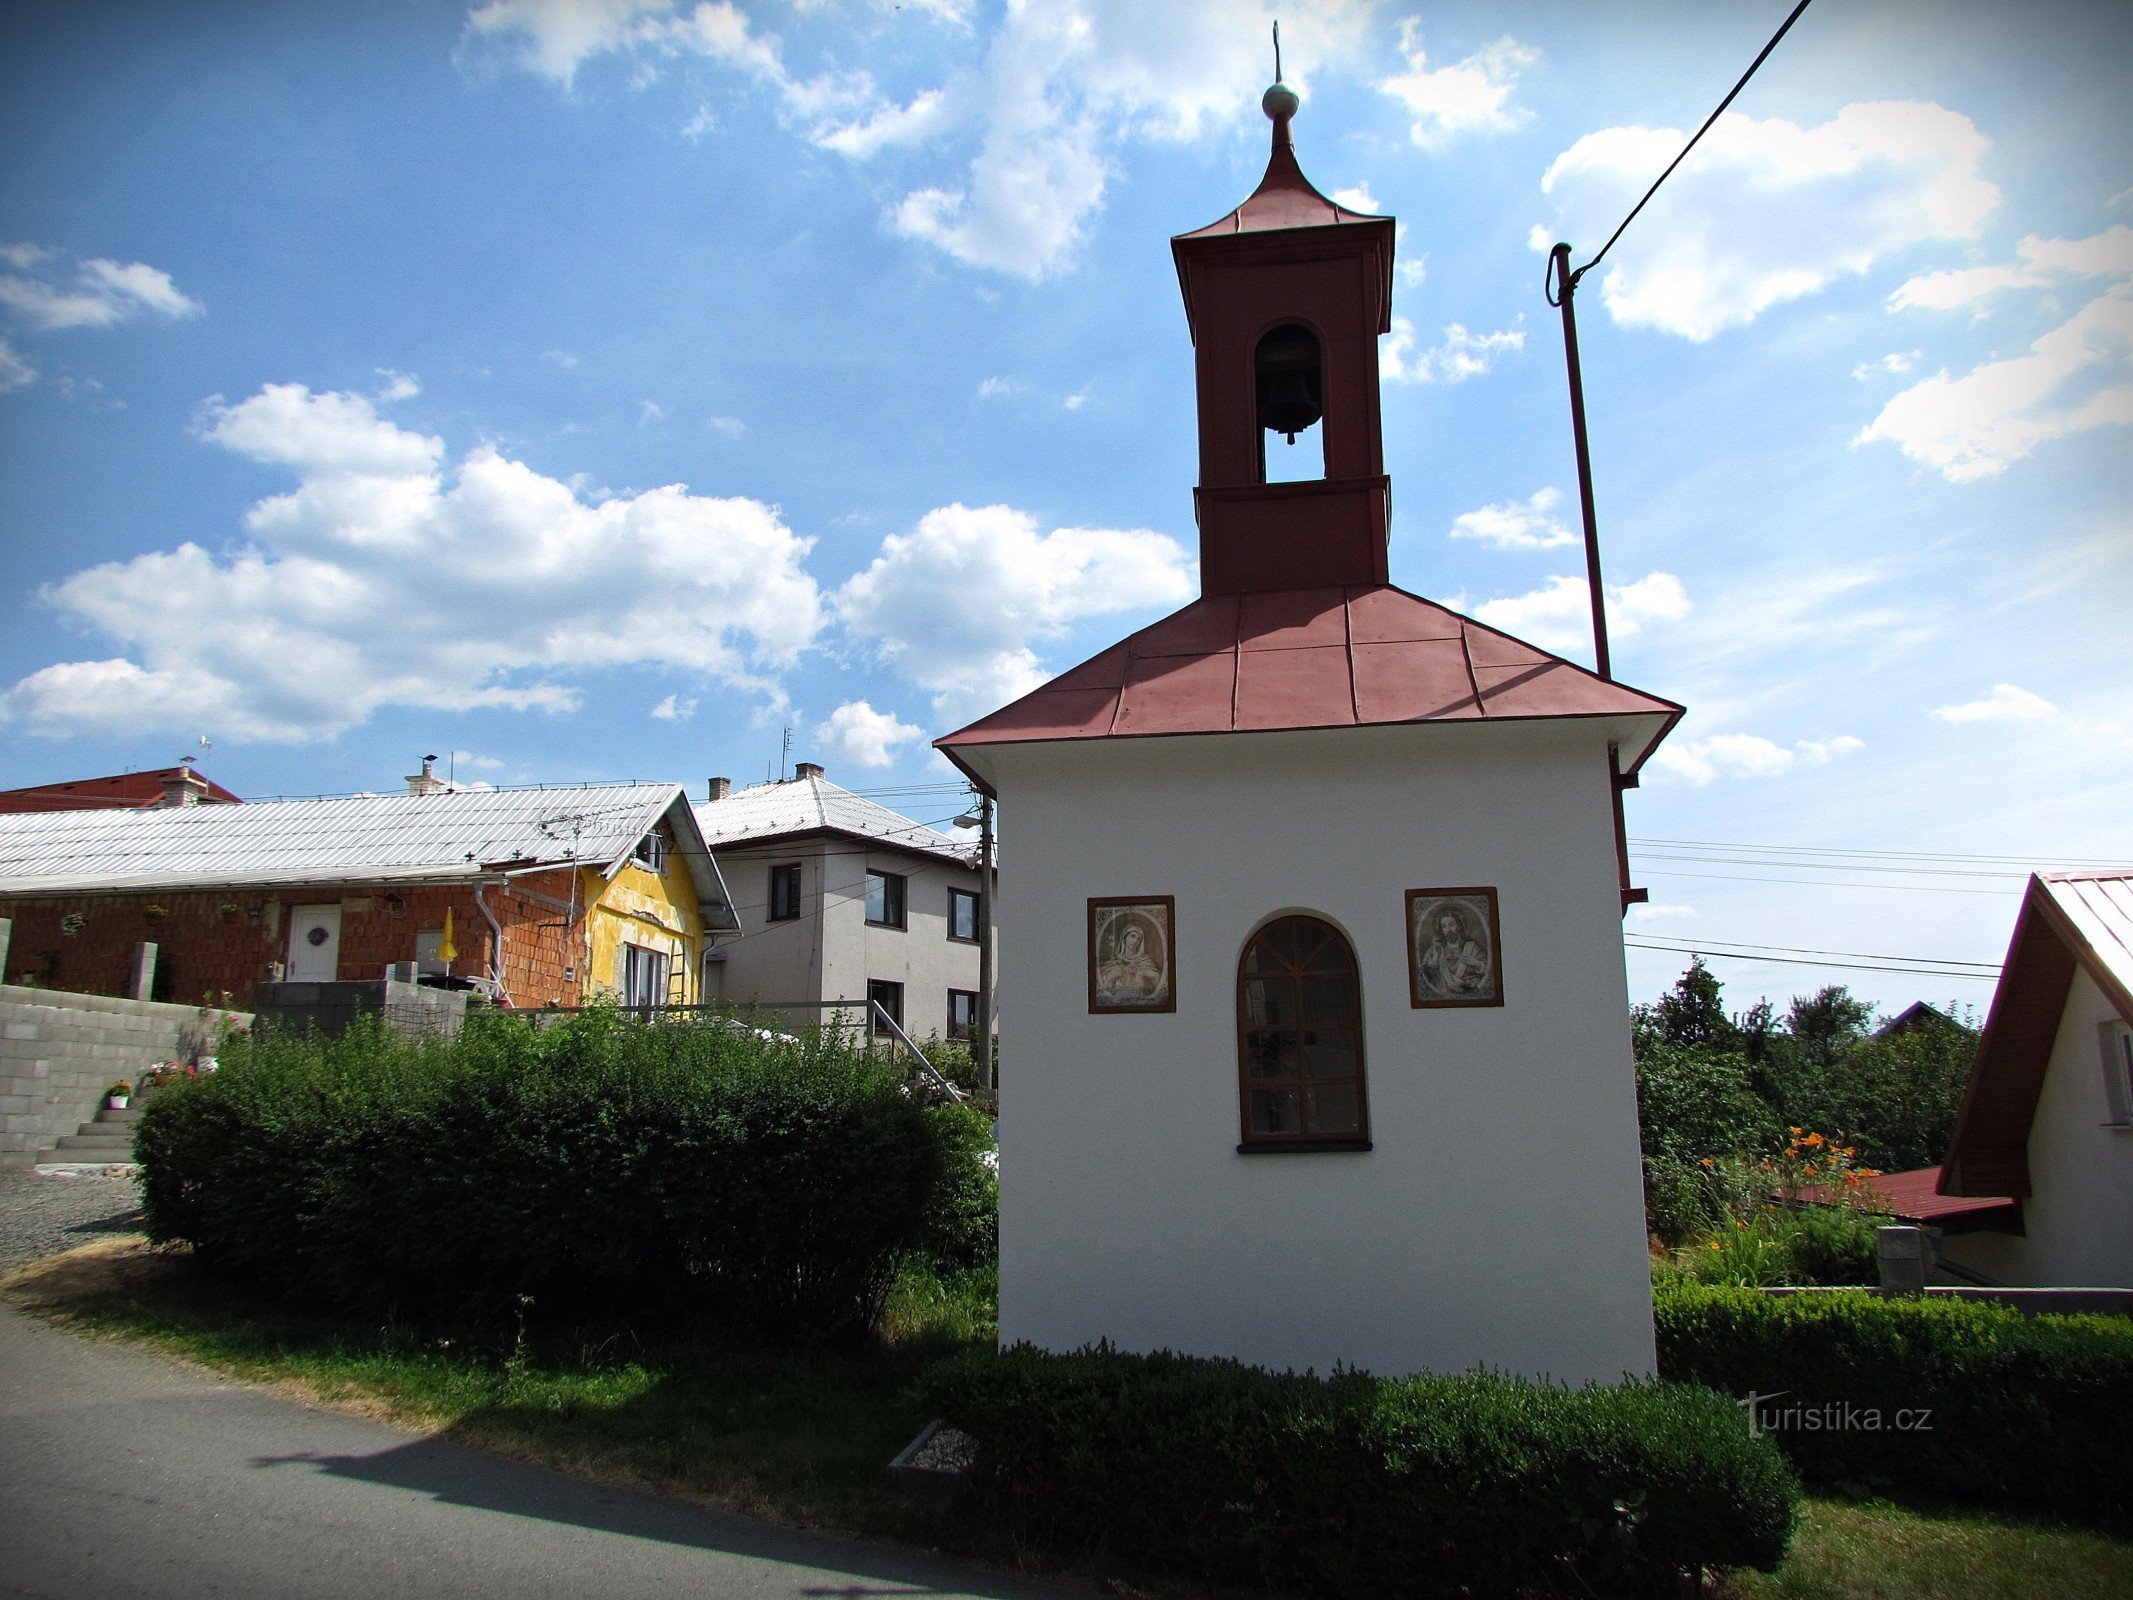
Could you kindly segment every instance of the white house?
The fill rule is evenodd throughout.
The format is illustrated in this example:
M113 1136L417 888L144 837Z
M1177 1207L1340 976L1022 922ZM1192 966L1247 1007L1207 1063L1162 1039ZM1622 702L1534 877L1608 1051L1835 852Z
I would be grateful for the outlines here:
M1942 1239L1940 1255L1968 1273L2005 1285L2133 1288L2133 874L2054 874L2031 878L1937 1186L1940 1196L1976 1197L1986 1226Z
M971 1037L979 986L980 879L973 852L939 831L828 781L820 764L802 762L791 779L733 791L725 779L712 779L709 799L695 805L695 816L731 887L739 927L717 938L707 952L704 989L707 998L766 1004L877 1000L914 1039ZM828 1013L794 1011L791 1021L805 1021Z
M1619 791L1681 714L1680 706L1617 684L1389 584L1376 339L1389 328L1394 224L1328 202L1300 174L1288 137L1294 98L1276 86L1274 150L1259 190L1222 221L1173 241L1199 373L1201 599L937 744L998 801L1016 842L1015 873L999 897L1000 943L1015 972L1016 1061L1002 1083L1000 1339L1066 1350L1098 1340L1324 1371L1341 1362L1389 1373L1490 1367L1578 1382L1650 1374L1654 1355L1623 950ZM1305 436L1322 478L1268 482L1288 448L1266 435Z

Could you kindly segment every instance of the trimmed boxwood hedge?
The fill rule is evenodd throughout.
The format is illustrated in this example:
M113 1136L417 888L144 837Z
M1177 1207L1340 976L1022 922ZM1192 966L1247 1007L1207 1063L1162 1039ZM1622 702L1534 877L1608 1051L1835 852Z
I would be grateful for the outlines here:
M225 1052L220 1071L153 1096L136 1129L149 1231L282 1293L348 1311L430 1316L699 1317L762 1336L852 1336L875 1325L899 1255L935 1242L967 1252L982 1250L984 1178L970 1173L983 1148L985 1118L963 1107L929 1107L911 1093L905 1072L831 1033L786 1042L728 1024L631 1021L610 1010L589 1012L547 1029L504 1015L473 1016L453 1041L408 1041L367 1023L336 1039L266 1032Z
M2133 1510L2133 1320L2107 1316L2026 1316L2008 1307L1943 1297L1903 1298L1848 1291L1779 1296L1752 1289L1681 1284L1662 1287L1654 1297L1660 1370L1669 1378L1702 1383L1733 1397L1774 1396L1757 1408L1766 1428L1809 1479L1909 1490L2124 1522Z
M1023 1347L965 1356L930 1373L922 1387L929 1406L979 1442L971 1483L981 1513L1029 1543L1070 1554L1095 1550L1203 1580L1324 1595L1415 1596L1566 1590L1579 1593L1641 1593L1695 1567L1776 1567L1785 1553L1798 1509L1798 1482L1775 1448L1749 1434L1741 1411L1723 1397L1693 1386L1642 1384L1574 1391L1485 1374L1388 1380L1346 1370L1326 1379L1170 1354L1126 1356L1102 1347L1058 1356Z

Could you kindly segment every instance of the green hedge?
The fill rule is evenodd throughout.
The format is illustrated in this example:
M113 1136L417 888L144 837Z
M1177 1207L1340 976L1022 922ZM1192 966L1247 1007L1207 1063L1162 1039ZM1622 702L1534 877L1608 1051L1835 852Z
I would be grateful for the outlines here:
M692 1316L766 1336L852 1336L875 1325L899 1254L928 1246L931 1230L966 1218L980 1140L969 1111L924 1106L900 1069L829 1032L789 1043L716 1023L647 1023L596 1010L545 1030L508 1015L473 1016L455 1041L416 1043L364 1025L335 1040L267 1032L230 1050L219 1072L152 1097L136 1130L149 1230L283 1293L355 1312L492 1316L530 1307L535 1317Z
M2025 1316L2011 1308L1948 1298L1891 1298L1850 1291L1783 1296L1747 1289L1680 1284L1662 1287L1654 1297L1660 1368L1667 1378L1702 1383L1733 1397L1775 1396L1757 1407L1766 1428L1810 1480L1917 1491L2124 1522L2133 1508L2133 1320L2102 1316Z
M1740 1410L1708 1390L1656 1383L1572 1391L1482 1374L1387 1381L1348 1371L1325 1379L1172 1355L1126 1356L1102 1348L1061 1356L1020 1348L967 1356L933 1371L923 1385L930 1407L980 1442L973 1483L981 1512L1019 1538L1067 1554L1102 1548L1132 1562L1209 1581L1329 1595L1414 1596L1566 1589L1595 1593L1641 1593L1673 1572L1707 1566L1776 1567L1788 1545L1798 1504L1798 1484L1776 1449L1750 1436Z

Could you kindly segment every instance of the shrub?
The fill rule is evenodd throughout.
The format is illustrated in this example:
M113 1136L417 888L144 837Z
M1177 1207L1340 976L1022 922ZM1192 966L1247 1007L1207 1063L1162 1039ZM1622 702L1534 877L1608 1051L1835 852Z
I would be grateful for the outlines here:
M2111 1317L2027 1317L2007 1307L1943 1297L1895 1298L1851 1292L1778 1296L1754 1290L1670 1284L1654 1296L1660 1367L1666 1378L1704 1384L1733 1396L1775 1396L1762 1412L1769 1431L1810 1479L1968 1498L2124 1522L2133 1508L2133 1405L2133 1322Z
M998 1258L998 1183L991 1115L968 1103L935 1105L926 1113L944 1157L942 1178L928 1207L921 1247L936 1269L949 1272L995 1264Z
M1175 1355L1127 1356L1102 1348L1061 1356L1020 1348L965 1356L928 1374L924 1393L932 1408L980 1442L973 1483L981 1512L1022 1539L1071 1554L1101 1548L1132 1562L1209 1581L1332 1595L1498 1594L1561 1587L1594 1593L1638 1593L1671 1572L1705 1566L1777 1566L1797 1514L1798 1484L1775 1450L1751 1436L1739 1408L1707 1390L1658 1383L1572 1391L1482 1374L1383 1381L1351 1370L1325 1379Z
M1699 1283L1749 1285L1874 1285L1878 1280L1876 1237L1881 1218L1840 1207L1807 1207L1796 1209L1767 1209L1753 1217L1714 1228L1679 1251L1682 1274Z
M219 1071L156 1095L136 1132L151 1236L180 1241L275 1290L352 1312L495 1316L531 1305L537 1315L694 1316L764 1336L849 1336L875 1326L900 1254L922 1246L932 1217L973 1183L968 1131L914 1098L900 1069L831 1032L788 1041L714 1023L642 1022L595 1010L544 1031L509 1015L472 1016L454 1041L408 1041L366 1024L335 1040L273 1032L233 1045Z

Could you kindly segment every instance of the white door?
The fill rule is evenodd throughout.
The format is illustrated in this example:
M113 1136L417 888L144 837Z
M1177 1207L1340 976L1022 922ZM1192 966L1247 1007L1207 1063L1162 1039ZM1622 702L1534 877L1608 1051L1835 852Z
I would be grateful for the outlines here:
M292 910L286 978L292 982L334 982L338 974L338 952L341 924L341 909L338 905L297 907Z

